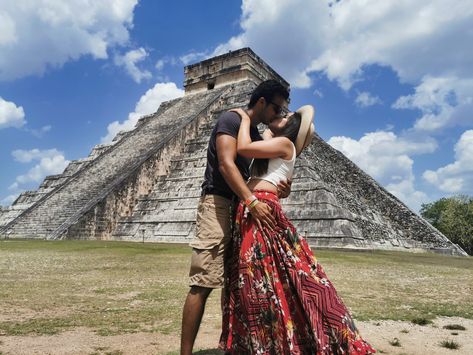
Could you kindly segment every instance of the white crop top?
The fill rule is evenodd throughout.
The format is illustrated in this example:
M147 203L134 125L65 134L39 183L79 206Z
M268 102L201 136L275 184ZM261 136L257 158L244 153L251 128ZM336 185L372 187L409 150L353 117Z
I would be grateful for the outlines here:
M290 179L292 178L294 168L295 164L296 154L296 149L293 144L294 152L291 160L286 160L281 158L277 158L269 159L267 172L262 176L251 176L251 179L259 179L267 181L277 186L280 181Z

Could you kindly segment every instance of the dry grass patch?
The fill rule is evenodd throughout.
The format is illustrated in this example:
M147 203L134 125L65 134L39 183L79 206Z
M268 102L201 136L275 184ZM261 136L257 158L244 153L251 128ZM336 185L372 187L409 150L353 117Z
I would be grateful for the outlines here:
M467 329L463 326L458 324L448 324L443 327L444 329L453 330L459 330L464 331Z
M185 245L115 242L67 241L54 242L38 241L0 241L0 272L2 276L2 286L0 290L0 335L52 334L80 327L92 328L98 335L111 335L142 332L158 332L162 334L179 334L181 311L188 290L187 279L191 249ZM455 316L473 318L473 294L468 286L473 284L473 259L443 256L432 254L417 254L393 252L356 252L320 250L315 254L347 305L358 320L378 319L409 320L416 318L432 319L437 316ZM220 292L212 292L208 302L205 317L208 327L215 329L220 328Z
M460 348L460 345L454 341L450 340L445 340L440 343L440 346L445 348L455 350Z

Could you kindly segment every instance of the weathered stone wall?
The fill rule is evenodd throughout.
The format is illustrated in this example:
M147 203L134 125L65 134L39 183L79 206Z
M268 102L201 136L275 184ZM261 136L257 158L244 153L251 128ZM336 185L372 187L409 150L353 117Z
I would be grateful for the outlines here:
M233 83L250 80L256 83L270 79L274 79L280 81L284 86L289 87L288 83L249 48L245 48L211 58L185 67L185 81L184 85L186 93L193 93L205 91L211 88L216 88Z
M178 122L190 121L199 112L219 95L219 90L200 95L190 95L174 101L171 105L164 105L157 118L143 118L133 131L128 132L109 149L82 169L64 184L56 189L45 198L38 202L1 230L2 235L12 238L18 236L36 238L55 238L61 235L86 212L105 197L104 193L109 193L112 187L120 183L122 179L139 166L159 142L166 141L176 134L176 130L179 126Z
M155 114L141 118L132 131L120 132L111 144L96 146L86 159L71 162L63 174L47 177L38 191L23 193L11 208L0 210L0 236L11 238L36 238L105 239L170 242L187 242L194 236L196 211L205 168L207 143L216 118L222 112L231 108L245 106L254 87L262 80L273 78L287 85L285 81L249 49L243 49L186 67L186 95L182 98L163 103ZM342 154L316 136L312 144L297 160L291 195L281 203L298 230L313 246L374 249L414 250L429 250L464 256L464 252L389 193Z
M91 162L110 148L112 144L99 144L94 147L90 153L89 156L83 159L71 161L61 174L45 176L45 178L36 191L26 191L20 194L16 200L12 204L12 205L4 209L4 213L0 215L0 228L5 226L37 203L42 199L45 198L57 188L61 186Z
M169 173L161 177L150 194L142 197L133 211L132 216L121 218L113 235L114 239L125 240L138 240L168 242L187 242L192 238L195 229L196 207L201 191L201 186L205 170L207 145L215 119L225 108L240 107L247 103L249 94L256 85L253 81L245 81L229 86L225 91L193 124L194 129L191 135L185 135L181 152L172 158Z
M86 213L79 218L77 222L73 222L65 233L63 238L76 239L78 235L85 239L112 239L112 233L115 229L118 221L131 215L138 201L149 194L160 178L169 174L172 159L184 151L185 141L196 137L199 127L203 121L208 119L213 102L188 120L176 119L176 126L173 131L175 133L159 143L149 155L146 160L139 165L136 170L126 177L119 177L121 181L109 192L104 191L102 200Z
M465 255L463 251L458 247L454 245L443 235L422 218L413 212L398 199L384 188L341 153L317 136L305 154L306 158L311 162L312 167L334 194L341 205L356 216L356 224L364 237L372 248L390 249L431 250L444 253Z

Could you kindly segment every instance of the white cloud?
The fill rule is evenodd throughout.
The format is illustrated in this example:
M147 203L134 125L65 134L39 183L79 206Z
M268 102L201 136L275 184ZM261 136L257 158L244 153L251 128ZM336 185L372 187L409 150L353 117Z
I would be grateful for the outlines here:
M65 159L64 154L56 149L43 150L37 149L30 150L16 150L12 152L12 154L15 160L22 163L30 163L37 160L37 164L35 165L25 174L17 176L14 183L10 185L9 190L17 190L30 183L39 183L46 175L58 174L62 172L69 163L69 161Z
M16 1L1 1L0 22L0 80L10 80L33 74L41 75L48 68L59 67L71 60L76 60L82 56L89 55L94 58L103 59L108 57L107 50L116 45L123 45L127 43L129 38L129 30L132 26L133 12L138 0L39 0L35 1L23 0Z
M171 56L166 56L156 61L155 66L155 67L157 71L161 71L164 67L165 65L169 64L173 66L179 65L180 67L181 63L180 60L175 57Z
M458 79L454 77L437 77L425 76L420 84L415 89L414 94L399 97L392 107L396 109L419 109L423 115L415 122L414 129L420 131L438 132L444 128L457 125L464 126L473 126L473 79Z
M394 195L402 201L415 212L418 213L423 203L427 203L430 202L430 198L423 192L415 189L414 185L415 181L414 175L410 175L410 176L403 180L398 183L391 183L384 187Z
M316 96L320 98L323 98L324 96L323 92L317 89L315 89L313 93Z
M413 160L410 156L434 152L437 148L437 143L432 139L419 140L412 137L399 137L392 132L379 131L365 134L360 140L355 140L351 138L342 136L330 138L328 142L333 147L341 152L384 186L389 191L395 195L413 209L417 211L423 201L424 203L427 198L426 194L421 191L416 191L414 187L415 179L413 171Z
M107 135L101 139L103 143L111 142L118 132L124 130L132 130L140 117L156 112L162 102L171 100L184 95L184 91L178 88L175 83L169 82L167 83L158 83L152 88L147 91L139 100L135 107L135 111L130 113L127 120L123 122L115 121L109 124L107 128Z
M367 107L382 103L382 102L378 96L374 96L372 95L368 92L359 92L355 100L355 104L360 107Z
M12 151L12 155L16 161L23 163L28 163L34 160L39 160L42 158L53 158L61 154L58 150L54 149L45 150L35 149L29 150L16 150Z
M186 65L200 61L205 59L211 56L214 56L209 52L191 52L187 54L180 57L179 58L180 61L185 65ZM236 47L239 48L241 47Z
M8 196L0 200L0 205L7 206L12 204L16 199L19 196L20 192L17 193L8 195Z
M17 41L15 26L15 24L11 17L8 14L0 12L0 45L5 45L9 44L14 43Z
M45 125L38 129L27 128L26 130L32 134L34 136L38 138L42 138L44 135L46 133L50 131L52 127L51 125Z
M164 67L164 66L166 63L164 59L161 59L156 62L155 67L158 71L161 71Z
M349 89L361 77L364 65L377 64L391 67L404 82L416 83L427 74L438 76L471 77L473 73L470 60L473 56L473 46L465 45L473 41L473 33L470 29L473 18L473 8L470 1L465 0L452 3L441 0L411 2L407 0L393 1L362 0L333 2L331 7L326 1L282 0L275 1L259 0L244 0L242 4L241 33L216 48L215 52L220 53L245 46L250 46L296 87L308 87L311 83L309 75L313 72L324 72L330 79L335 80L345 89ZM273 45L276 38L278 45Z
M0 98L0 129L10 127L14 127L19 128L25 125L26 122L24 118L25 114L22 106L18 106L12 102L4 100L1 96Z
M433 171L434 170L426 170L423 175L423 178L443 192L454 193L473 194L473 130L466 130L461 136L455 146L455 161L452 163Z
M114 59L116 65L124 67L127 72L133 79L136 83L140 83L144 79L151 79L152 75L149 71L145 70L140 70L137 65L137 64L145 59L148 55L145 49L141 47L141 48L134 50L130 50L124 55L116 55Z

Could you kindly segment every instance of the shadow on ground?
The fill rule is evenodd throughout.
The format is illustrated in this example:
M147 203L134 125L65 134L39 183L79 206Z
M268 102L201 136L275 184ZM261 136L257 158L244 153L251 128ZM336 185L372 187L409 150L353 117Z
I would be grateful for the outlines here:
M206 349L193 352L193 355L224 355L224 351L220 350L215 348L216 349ZM167 355L178 355L179 353L178 351L174 351L166 354Z
M195 355L222 355L225 353L221 350L217 349L204 349L206 350L202 350L192 353Z

